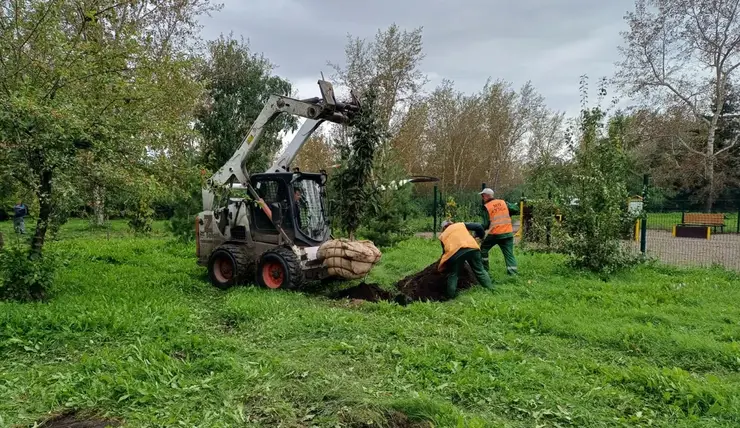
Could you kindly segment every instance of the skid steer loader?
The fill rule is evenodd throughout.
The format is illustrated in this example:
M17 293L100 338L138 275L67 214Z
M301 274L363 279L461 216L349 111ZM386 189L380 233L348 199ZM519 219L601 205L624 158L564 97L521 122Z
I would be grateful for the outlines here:
M308 173L290 169L290 164L313 132L325 121L346 125L359 109L359 103L354 95L349 103L337 102L332 86L328 81L318 80L321 97L300 100L278 95L271 96L234 155L206 182L202 192L203 210L195 219L197 264L207 266L209 278L214 286L224 289L253 278L259 285L270 288L297 289L307 281L323 279L330 275L317 257L318 247L331 238L325 196L326 172ZM259 145L261 136L266 126L281 114L290 114L307 119L278 160L264 173L250 174L245 168L246 159Z

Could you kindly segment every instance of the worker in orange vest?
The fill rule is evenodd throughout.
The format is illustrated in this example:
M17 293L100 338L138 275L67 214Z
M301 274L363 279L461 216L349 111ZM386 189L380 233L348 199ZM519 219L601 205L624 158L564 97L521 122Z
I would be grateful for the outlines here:
M514 275L518 273L517 263L514 254L514 240L513 227L509 211L509 206L503 199L494 199L494 192L491 188L486 188L478 194L480 194L487 214L487 220L482 225L485 231L485 234L481 243L481 253L483 265L488 272L489 268L489 253L492 248L497 245L500 247L504 257L507 274Z
M457 293L457 289L459 273L465 262L467 262L471 268L479 283L484 287L488 289L494 289L489 274L484 268L481 259L480 247L468 230L465 223L455 223L448 221L442 222L442 232L439 237L443 248L443 254L438 265L439 270L448 272L446 293L449 298L454 298Z

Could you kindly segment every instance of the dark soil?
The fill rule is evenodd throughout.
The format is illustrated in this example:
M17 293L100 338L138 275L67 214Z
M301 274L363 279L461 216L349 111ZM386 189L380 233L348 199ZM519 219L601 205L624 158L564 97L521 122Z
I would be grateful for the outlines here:
M120 421L99 419L87 419L79 417L75 412L69 412L54 417L41 422L36 426L40 428L98 428L117 427L121 425Z
M417 301L445 301L450 299L446 296L447 273L437 271L438 262L435 262L416 274L407 276L394 285L399 292L395 293L384 290L377 284L363 282L356 286L333 293L330 297L338 300L343 299L368 301L372 302L387 301L394 301L399 304L404 305ZM458 277L458 292L470 288L478 282L469 266L465 264Z
M438 262L435 262L416 274L408 276L397 282L395 286L402 293L413 301L444 301L449 300L446 294L446 289L447 273L437 271ZM477 282L473 273L469 266L465 264L459 275L458 282L458 292L472 287Z
M383 300L389 301L394 299L394 294L381 288L378 284L368 283L363 282L358 285L347 289L342 290L332 295L332 298L337 299L356 299L377 302Z

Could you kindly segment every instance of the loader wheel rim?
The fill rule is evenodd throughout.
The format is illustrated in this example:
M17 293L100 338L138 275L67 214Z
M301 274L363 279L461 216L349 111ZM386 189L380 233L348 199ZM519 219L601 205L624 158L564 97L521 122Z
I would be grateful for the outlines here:
M213 272L215 277L220 283L224 283L229 282L233 278L234 272L234 267L231 261L226 257L220 257L215 260Z
M262 271L262 277L265 284L269 288L274 289L279 288L282 286L285 279L285 275L282 267L280 263L274 262L269 262L264 264Z

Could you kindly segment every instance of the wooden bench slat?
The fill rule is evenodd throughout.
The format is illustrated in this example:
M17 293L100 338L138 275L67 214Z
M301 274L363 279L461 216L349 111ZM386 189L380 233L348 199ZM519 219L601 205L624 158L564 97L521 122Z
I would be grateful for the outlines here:
M683 223L686 224L696 224L703 225L720 226L724 226L724 214L720 213L685 213Z

